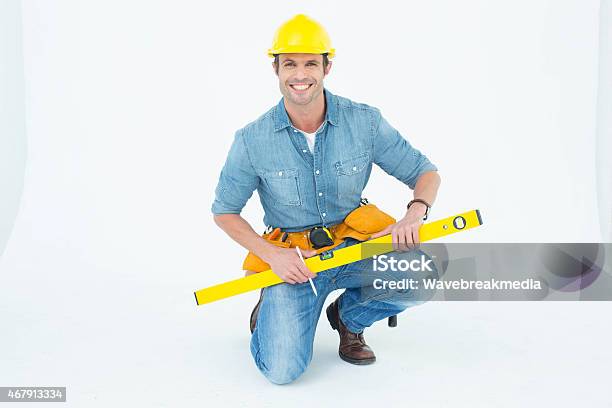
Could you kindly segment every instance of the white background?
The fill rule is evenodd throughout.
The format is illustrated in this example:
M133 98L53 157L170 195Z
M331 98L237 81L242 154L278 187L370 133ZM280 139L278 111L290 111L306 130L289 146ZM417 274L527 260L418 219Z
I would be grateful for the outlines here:
M485 223L481 228L447 238L449 242L596 242L602 240L597 205L595 163L598 74L599 3L595 1L497 1L313 2L301 7L278 1L204 3L189 1L38 1L25 1L10 11L22 19L22 29L27 163L19 210L0 261L0 385L66 385L71 406L107 406L112 405L161 406L297 404L325 406L371 402L421 406L513 406L542 404L604 406L612 400L603 390L611 358L608 304L452 303L428 304L402 314L397 330L378 324L366 336L380 358L373 367L352 367L337 359L337 340L324 320L320 324L312 367L297 383L287 387L272 386L257 372L248 350L247 321L256 293L196 308L192 291L239 276L244 251L213 224L210 208L217 179L235 130L261 115L281 98L266 51L277 25L301 11L324 23L338 52L325 85L334 93L379 107L388 121L438 166L443 181L431 219L479 207ZM376 168L364 195L398 218L412 193L399 182ZM262 214L256 194L242 214L258 230L262 230ZM14 200L20 189L7 184L7 197ZM12 183L22 183L17 171Z

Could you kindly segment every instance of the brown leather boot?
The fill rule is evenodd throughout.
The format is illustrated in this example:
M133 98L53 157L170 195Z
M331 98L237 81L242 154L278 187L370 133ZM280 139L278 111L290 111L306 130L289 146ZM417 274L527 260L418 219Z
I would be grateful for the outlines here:
M263 297L263 289L261 289L260 292L260 297L258 302L255 306L251 314L250 319L250 332L253 333L255 329L256 325L257 318L259 310Z
M356 334L349 331L339 318L338 307L338 298L326 309L327 317L333 329L338 331L340 339L339 352L340 358L347 362L358 365L366 365L374 363L376 360L375 354L365 342L363 337L363 333Z

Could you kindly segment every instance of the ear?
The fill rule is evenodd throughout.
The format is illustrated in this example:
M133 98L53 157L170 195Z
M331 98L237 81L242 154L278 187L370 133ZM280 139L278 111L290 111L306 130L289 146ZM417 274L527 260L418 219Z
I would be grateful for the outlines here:
M276 76L278 76L278 74L275 63L274 64L274 60L271 64L272 66L272 68Z
M324 75L328 75L331 69L332 65L332 61L330 61L332 60L328 61L328 64L324 72Z

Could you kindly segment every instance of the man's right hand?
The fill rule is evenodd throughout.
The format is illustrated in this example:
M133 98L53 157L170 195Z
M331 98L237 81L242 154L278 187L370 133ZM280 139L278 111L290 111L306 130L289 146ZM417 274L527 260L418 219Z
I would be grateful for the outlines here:
M307 282L309 278L315 278L316 276L302 261L294 248L277 248L266 262L270 265L273 272L281 278L285 282L292 284ZM300 248L303 257L306 258L316 255L316 250L304 250Z
M244 247L258 256L271 267L272 271L284 281L292 284L305 282L310 278L317 276L311 272L304 264L296 252L295 248L281 248L271 244L256 233L252 228L249 223L238 214L216 214L214 218L215 223L229 235L233 239ZM310 257L315 255L317 251L311 250L300 250L304 258Z

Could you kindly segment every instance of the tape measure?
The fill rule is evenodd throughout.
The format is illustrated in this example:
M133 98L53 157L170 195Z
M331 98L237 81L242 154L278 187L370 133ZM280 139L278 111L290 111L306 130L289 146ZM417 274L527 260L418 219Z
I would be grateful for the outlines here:
M383 236L341 249L327 251L305 260L307 267L314 273L320 272L374 256L394 251L392 244L392 235ZM282 283L282 279L270 269L265 271L202 289L194 292L197 305L201 305L262 288ZM479 210L476 209L450 217L421 225L419 232L420 241L424 242L477 227L483 224Z
M314 249L319 249L328 246L333 245L334 243L333 237L330 231L325 227L318 226L320 227L315 227L310 231L309 235L309 239Z

